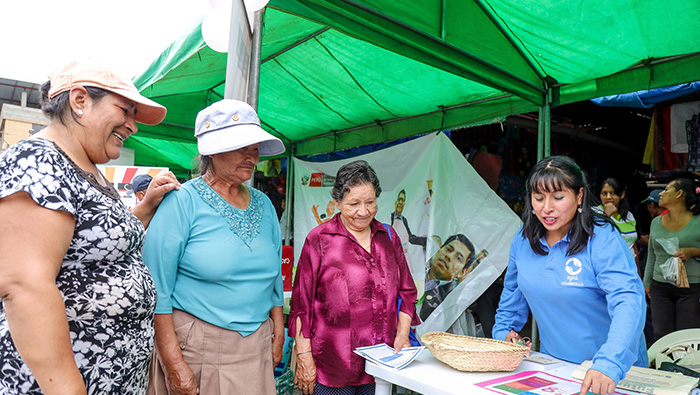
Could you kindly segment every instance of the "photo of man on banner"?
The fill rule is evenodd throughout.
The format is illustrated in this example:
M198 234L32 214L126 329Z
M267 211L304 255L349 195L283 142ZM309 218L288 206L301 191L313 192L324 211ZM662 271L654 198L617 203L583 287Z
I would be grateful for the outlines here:
M456 234L451 236L442 244L440 248L426 264L426 274L424 295L419 314L421 320L425 320L432 312L459 283L464 280L475 260L474 247L471 241L464 234Z
M344 164L360 159L367 161L377 173L383 192L377 199L377 220L392 227L399 238L421 301L417 308L423 323L415 328L418 336L430 331L450 331L454 333L476 335L476 323L469 309L484 291L503 273L508 261L508 248L521 223L519 218L479 175L444 133L427 135L395 146L344 159L325 162L313 162L294 158L295 177L294 184L294 223L295 237L301 240L322 221L338 214L324 207L330 198L330 179ZM299 258L300 249L295 249L295 263Z
M417 236L412 233L407 218L403 213L406 200L406 189L401 189L398 194L394 207L395 207L394 212L391 213L391 220L390 224L394 228L402 242L403 251L409 267L412 267L411 257L408 250L408 243L421 246L425 252L427 236Z

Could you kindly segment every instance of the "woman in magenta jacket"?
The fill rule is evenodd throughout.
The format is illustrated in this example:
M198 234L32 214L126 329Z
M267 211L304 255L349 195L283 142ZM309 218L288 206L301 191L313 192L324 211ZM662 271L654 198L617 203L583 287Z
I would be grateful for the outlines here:
M401 242L393 229L373 219L377 212L376 200L381 191L375 171L364 161L356 161L340 167L331 194L339 212L330 220L313 229L307 237L299 259L292 296L289 320L289 334L296 339L297 368L295 382L304 394L338 394L343 393L374 394L374 378L364 372L365 359L353 353L354 348L383 343L391 344L397 350L409 345L410 327L419 323L415 307L417 292L403 253ZM403 301L397 319L397 299L400 295Z

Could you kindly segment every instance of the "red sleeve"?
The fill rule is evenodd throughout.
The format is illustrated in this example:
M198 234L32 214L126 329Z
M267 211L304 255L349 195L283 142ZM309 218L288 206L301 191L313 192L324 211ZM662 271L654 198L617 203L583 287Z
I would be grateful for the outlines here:
M293 285L292 294L290 302L290 312L288 322L288 336L295 337L297 330L296 326L298 317L300 318L301 326L301 334L306 338L310 338L310 329L313 322L312 312L314 295L318 280L317 276L320 263L320 255L318 251L318 233L310 233L306 239L299 260Z
M399 295L402 300L400 311L405 313L411 317L411 326L419 325L421 322L416 310L417 292L414 281L406 260L400 238L392 227L388 227L390 228L392 244L397 264L399 268Z

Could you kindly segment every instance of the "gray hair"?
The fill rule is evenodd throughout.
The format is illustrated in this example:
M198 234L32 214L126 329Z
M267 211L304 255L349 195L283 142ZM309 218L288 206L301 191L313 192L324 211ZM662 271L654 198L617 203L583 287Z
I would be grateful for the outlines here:
M331 192L332 198L337 201L342 201L351 188L363 184L368 184L372 185L376 193L376 197L380 197L381 189L377 175L371 166L365 160L357 160L342 166L338 171L336 175L334 186Z
M202 155L200 154L195 160L199 161L196 165L199 171L200 176L203 176L207 173L212 170L213 166L213 162L211 156L207 155Z

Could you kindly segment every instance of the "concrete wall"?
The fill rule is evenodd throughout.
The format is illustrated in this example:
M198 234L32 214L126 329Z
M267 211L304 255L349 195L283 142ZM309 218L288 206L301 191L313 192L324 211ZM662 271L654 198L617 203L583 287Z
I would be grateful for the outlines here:
M12 145L27 137L31 135L30 131L32 130L32 123L28 122L12 120L9 119L4 121L4 128L2 132L2 136L5 140L8 145Z
M40 125L47 126L50 120L44 116L40 109L7 104L5 102L0 110L0 136L8 145L12 145L25 138L30 136L34 125ZM0 144L0 150L7 148Z

